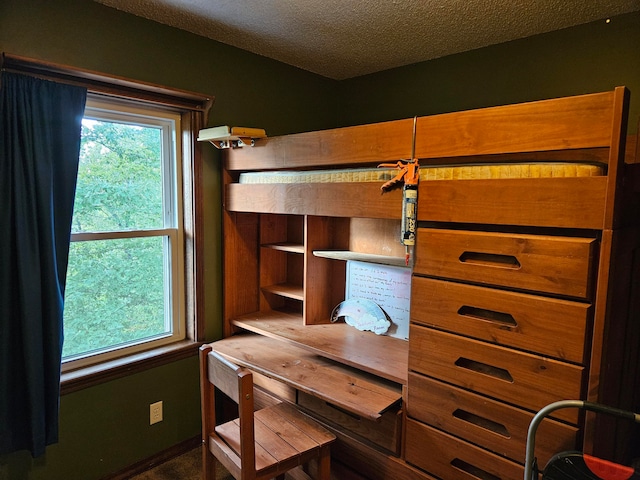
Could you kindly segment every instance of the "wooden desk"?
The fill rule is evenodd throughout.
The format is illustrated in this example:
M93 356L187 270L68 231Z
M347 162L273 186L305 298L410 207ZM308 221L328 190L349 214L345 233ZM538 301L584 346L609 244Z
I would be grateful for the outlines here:
M243 316L233 320L234 325L243 329L289 343L327 358L399 384L406 384L408 372L408 341L388 336L376 335L370 332L362 332L342 322L313 325L304 325L299 315L291 315L281 312L262 312Z
M228 358L235 363L291 386L298 390L321 399L341 409L377 422L386 410L400 402L402 397L402 388L400 384L390 382L321 356L307 349L299 347L290 343L261 335L245 334L229 337L211 344L213 350Z

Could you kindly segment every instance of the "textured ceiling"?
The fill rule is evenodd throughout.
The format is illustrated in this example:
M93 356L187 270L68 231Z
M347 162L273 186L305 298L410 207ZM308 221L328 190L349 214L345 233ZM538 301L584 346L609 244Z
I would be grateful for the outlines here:
M640 0L94 0L105 5L188 31L331 78L340 80L414 63L602 19L640 9Z

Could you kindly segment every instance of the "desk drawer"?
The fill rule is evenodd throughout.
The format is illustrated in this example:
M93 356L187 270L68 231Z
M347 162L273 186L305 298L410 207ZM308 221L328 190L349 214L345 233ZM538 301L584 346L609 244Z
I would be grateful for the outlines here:
M406 461L440 478L448 480L468 480L472 478L498 480L521 480L525 474L523 466L440 431L407 418L407 424L405 456Z
M409 369L510 403L522 406L533 411L537 411L548 404L561 399L581 398L581 386L584 368L536 355L516 351L500 346L474 340L412 324L410 328L409 343ZM553 416L577 423L578 413L567 409L556 412Z
M298 391L298 404L331 422L363 437L397 455L400 455L400 448L402 413L400 409L394 408L382 414L379 421L370 420L345 411L317 397Z
M556 294L583 299L590 298L592 288L591 275L596 243L596 239L448 230L429 229L423 228L418 232L414 273L523 290Z
M521 463L525 462L525 448L528 428L534 414L471 392L454 387L415 373L409 373L408 385L407 414L411 417L438 428ZM536 437L536 455L543 466L555 454L561 451L576 449L577 428L546 418L539 426Z
M587 327L592 307L588 304L506 291L414 276L412 282L411 321L420 324L459 333L483 340L530 351L577 363L584 362L584 344Z

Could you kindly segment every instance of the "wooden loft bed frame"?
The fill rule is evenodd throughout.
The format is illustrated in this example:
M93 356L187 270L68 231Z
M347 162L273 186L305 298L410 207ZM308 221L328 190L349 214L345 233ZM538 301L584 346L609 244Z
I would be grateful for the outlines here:
M557 305L567 301L581 310L582 324L574 355L541 351L527 339L503 336L485 327L465 326L449 319L450 314L424 307L425 292L416 287L412 290L411 332L409 341L352 332L343 325L329 323L331 309L344 298L345 263L313 254L323 249L365 256L368 261L405 254L398 241L401 199L399 189L381 195L379 183L238 184L240 172L330 168L371 167L412 157L414 118L257 140L255 146L224 151L224 337L249 330L391 382L404 392L399 427L405 440L396 452L382 454L338 425L338 461L351 463L371 478L382 478L380 472L391 471L394 478L455 477L463 464L505 478L516 478L522 470L524 439L515 435L501 451L481 433L472 439L457 431L454 418L441 423L425 405L422 381L435 382L457 398L488 398L500 409L530 415L546 397L526 389L545 389L543 382L562 382L564 377L553 368L571 370L569 391L583 399L634 410L640 403L639 345L637 251L640 244L640 164L632 163L638 137L632 137L625 152L629 93L624 87L608 92L415 118L415 155L421 166L449 164L548 162L600 163L605 174L593 177L450 180L420 182L418 200L419 229L413 271L414 282L480 293L499 302L494 311L506 308L508 296L555 305L536 319L543 334L554 323L564 320L551 317ZM442 336L465 348L484 348L507 355L514 371L530 357L541 363L540 375L507 399L480 384L461 383L448 365L437 371L423 362L447 362L425 350L429 342ZM568 443L617 460L626 453L608 440L632 434L614 421L570 416L560 419L573 425ZM467 246L502 245L478 256L488 264L470 266L471 270L447 269L447 255L458 255L449 237ZM423 460L419 450L432 441L455 445L470 457ZM536 256L537 266L507 273L503 282L493 259L514 256L523 263ZM444 269L427 260L443 252ZM443 319L441 323L420 317L426 313ZM586 245L580 254L573 251L578 245ZM553 288L540 285L545 282L557 283Z
M607 181L616 181L618 165L623 161L626 126L620 115L625 107L626 90L620 89L613 92L423 117L417 119L416 147L415 156L421 160L421 165L449 163L510 162L557 160L572 162L599 162L609 166ZM375 165L411 158L413 119L291 135L260 140L254 149L231 150L225 161L225 170L229 173L237 171ZM370 217L373 210L378 218L399 218L398 202L388 196L380 197L379 185L287 186L281 188L234 185L229 178L225 195L225 207L230 211L299 214L356 217ZM613 205L604 202L604 190L612 191L603 179L593 180L576 192L575 180L533 179L526 182L517 181L514 193L503 181L500 192L529 204L536 204L542 200L551 203L552 209L539 212L531 218L522 218L526 209L519 208L503 220L505 224L562 226L573 225L577 228L600 228L604 227L603 210L613 210ZM490 218L488 223L495 223L496 202L487 198L473 210L468 210L469 205L446 207L450 202L437 202L439 194L431 192L434 186L429 184L430 195L420 195L419 220L458 221L457 216L430 209L445 208L460 215L467 214L477 224L475 217L483 210ZM556 198L545 200L534 194L538 183L551 183L550 188L558 191ZM467 189L469 185L444 185L437 190ZM486 195L486 185L477 184L478 189ZM584 191L591 193L591 199L580 198ZM619 124L612 129L611 123L617 116ZM532 192L533 198L526 200Z

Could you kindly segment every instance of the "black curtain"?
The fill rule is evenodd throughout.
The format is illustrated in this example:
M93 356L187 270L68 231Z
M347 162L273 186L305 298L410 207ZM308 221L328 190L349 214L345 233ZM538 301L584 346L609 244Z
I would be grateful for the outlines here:
M0 78L0 454L28 449L35 458L43 454L47 445L57 442L61 358L63 339L63 314L65 285L80 143L81 124L86 98L86 88L57 83L15 73L3 72Z

